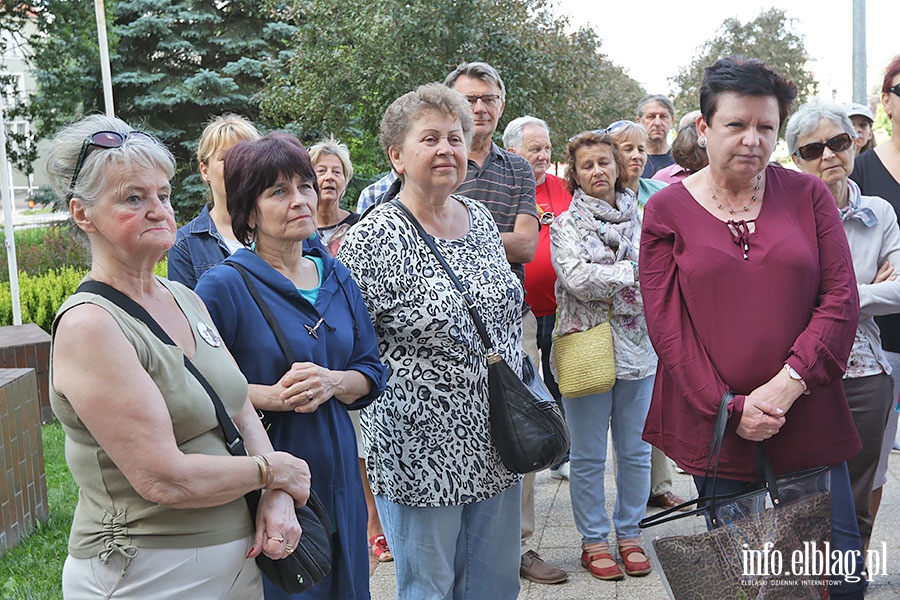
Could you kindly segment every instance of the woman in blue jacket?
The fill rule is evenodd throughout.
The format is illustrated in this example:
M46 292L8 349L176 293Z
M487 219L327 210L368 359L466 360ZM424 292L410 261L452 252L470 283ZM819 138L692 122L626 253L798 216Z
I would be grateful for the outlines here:
M379 359L375 335L359 290L346 268L317 247L304 254L303 241L316 231L317 184L308 153L295 137L275 132L256 141L239 142L225 157L225 182L228 208L235 234L248 246L204 274L196 286L225 342L250 384L250 398L256 408L264 412L273 446L308 461L312 477L312 488L330 511L334 527L334 565L329 577L303 594L291 597L264 579L267 599L288 597L350 599L369 599L365 503L358 469L356 439L348 412L368 406L385 388L385 370ZM260 307L266 306L286 339L288 358ZM250 285L258 292L259 302L253 299Z

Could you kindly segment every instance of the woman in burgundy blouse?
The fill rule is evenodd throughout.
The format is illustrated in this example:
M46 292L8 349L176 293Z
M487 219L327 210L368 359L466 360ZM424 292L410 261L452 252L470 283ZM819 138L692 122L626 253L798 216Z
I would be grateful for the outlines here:
M764 440L777 474L823 465L832 465L832 549L860 550L860 542L845 461L861 449L841 382L859 318L859 303L851 257L839 215L828 188L819 179L767 164L796 93L796 86L757 60L729 56L706 68L700 95L702 118L698 124L699 142L709 153L709 166L658 193L645 209L640 256L642 291L649 333L660 362L643 438L669 455L702 486L716 412L725 392L735 392L720 458L716 494L737 491L757 478L755 444ZM865 579L833 586L832 598L863 597Z

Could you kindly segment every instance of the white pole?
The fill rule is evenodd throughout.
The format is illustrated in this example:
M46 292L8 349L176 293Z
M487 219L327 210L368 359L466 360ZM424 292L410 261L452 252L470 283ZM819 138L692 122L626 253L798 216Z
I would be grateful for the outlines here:
M15 198L13 193L12 184L11 167L8 161L6 150L6 139L5 106L4 95L0 92L0 196L3 200L5 223L5 238L4 243L7 250L9 277L13 314L13 325L21 325L22 323L17 264L13 223L13 207Z
M115 116L111 79L111 70L110 66L106 26L104 4L103 0L94 0L95 12L98 34L98 43L100 52L102 81L103 85L106 115L110 117Z

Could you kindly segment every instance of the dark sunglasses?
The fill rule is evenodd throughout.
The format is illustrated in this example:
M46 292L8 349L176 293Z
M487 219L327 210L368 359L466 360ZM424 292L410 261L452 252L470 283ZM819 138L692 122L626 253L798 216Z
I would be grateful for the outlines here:
M156 143L155 137L140 131L133 131L123 134L112 131L101 131L93 134L86 138L83 144L75 166L66 199L67 204L74 195L74 186L87 159L96 148L107 149L111 149L121 147L130 134L145 136Z
M814 160L819 158L823 155L825 146L835 153L844 151L850 148L853 142L853 138L847 133L842 133L831 138L824 142L818 142L807 144L798 148L794 154L805 160Z
M888 89L890 90L889 91L898 96L900 96L900 83L899 83Z

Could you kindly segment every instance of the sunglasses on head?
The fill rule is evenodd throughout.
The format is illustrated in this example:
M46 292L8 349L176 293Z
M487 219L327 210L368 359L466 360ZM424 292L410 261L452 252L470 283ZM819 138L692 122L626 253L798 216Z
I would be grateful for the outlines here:
M826 147L835 153L844 151L850 148L853 142L853 138L847 133L842 133L831 138L824 142L818 142L807 144L798 148L794 154L805 160L814 160L820 158L823 154Z
M898 96L900 96L900 83L899 83L889 88L889 91Z
M568 142L573 142L589 134L601 135L609 132L607 131L609 130L601 128L602 129L597 129L593 130L585 131L575 135L569 138Z
M94 150L98 148L105 149L111 149L121 147L130 134L145 136L153 141L157 141L152 136L146 133L138 131L133 131L123 134L112 131L101 131L93 134L86 138L83 144L75 166L66 199L67 204L74 194L74 187L78 177L87 159Z
M612 123L606 128L606 132L612 134L626 126L635 123L634 121L624 120L619 120Z

